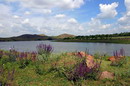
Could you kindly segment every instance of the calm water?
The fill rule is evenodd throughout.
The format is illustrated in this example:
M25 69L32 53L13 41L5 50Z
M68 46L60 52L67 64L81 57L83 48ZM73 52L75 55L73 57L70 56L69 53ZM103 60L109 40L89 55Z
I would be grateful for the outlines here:
M85 51L86 49L86 48L90 50L88 51L92 54L96 53L100 53L102 54L106 53L110 55L112 55L114 50L118 50L122 48L124 48L126 55L130 56L130 44L120 44L104 43L87 43L71 42L59 42L43 41L20 41L16 42L0 42L0 49L10 50L8 49L14 46L17 49L15 50L22 51L36 51L36 46L40 43L51 44L54 48L54 52L57 53L64 52L77 51L75 50L80 51Z

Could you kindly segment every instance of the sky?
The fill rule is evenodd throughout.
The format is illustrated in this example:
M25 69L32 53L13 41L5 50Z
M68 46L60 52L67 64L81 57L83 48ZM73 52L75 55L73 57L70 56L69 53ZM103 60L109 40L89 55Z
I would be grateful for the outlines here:
M124 32L129 32L130 30L130 0L0 0L0 37L5 37L16 36L24 34L43 34L51 36L54 36L65 33L76 35L87 35L104 34L108 34Z

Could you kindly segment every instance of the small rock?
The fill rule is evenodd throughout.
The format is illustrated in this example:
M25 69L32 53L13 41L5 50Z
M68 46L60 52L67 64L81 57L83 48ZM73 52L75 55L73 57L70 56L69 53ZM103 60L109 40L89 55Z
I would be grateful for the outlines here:
M86 58L86 61L87 67L92 68L94 67L96 63L95 64L94 57L90 55L89 54Z
M84 57L87 55L85 52L81 51L79 52L83 58Z
M113 62L114 60L115 62L115 58L116 57L112 56L108 58L108 60Z
M105 71L101 73L100 79L107 79L105 78L110 79L114 79L114 73L108 72L109 71Z
M80 52L76 52L75 55L82 58L82 57L86 57L87 55L85 52L81 51Z

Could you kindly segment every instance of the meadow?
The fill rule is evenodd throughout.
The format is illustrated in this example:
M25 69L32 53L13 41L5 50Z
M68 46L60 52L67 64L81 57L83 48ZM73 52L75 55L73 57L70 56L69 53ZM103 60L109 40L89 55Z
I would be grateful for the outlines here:
M130 58L127 56L125 56L125 50L123 49L118 50L113 52L113 56L110 56L105 54L101 55L97 53L98 54L91 55L87 52L80 51L78 52L72 52L62 53L56 54L52 53L54 49L51 45L44 44L40 43L42 44L37 45L37 51L31 52L19 52L14 49L16 48L12 48L8 51L2 50L0 50L0 86L51 86L129 86L130 84ZM111 76L104 75L102 74L105 73Z

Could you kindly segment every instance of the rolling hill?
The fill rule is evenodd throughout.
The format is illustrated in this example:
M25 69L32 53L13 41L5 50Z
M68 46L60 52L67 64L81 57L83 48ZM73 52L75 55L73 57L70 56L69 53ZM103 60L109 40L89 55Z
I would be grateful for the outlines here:
M75 35L69 34L60 34L62 35L58 35L57 38L62 39L64 38L68 38L75 37Z
M25 34L23 35L22 35L14 37L4 38L0 38L0 41L27 41L40 40L52 40L53 38L52 37L39 35L33 34Z

